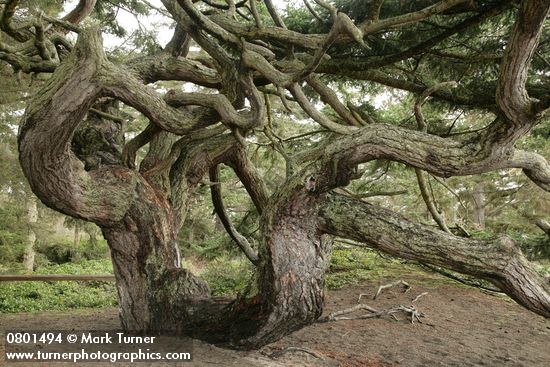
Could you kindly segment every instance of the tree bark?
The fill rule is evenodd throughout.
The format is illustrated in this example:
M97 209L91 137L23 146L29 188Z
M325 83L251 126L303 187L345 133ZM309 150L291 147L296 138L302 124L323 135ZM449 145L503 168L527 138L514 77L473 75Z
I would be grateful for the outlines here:
M193 276L181 267L181 259L176 239L177 234L174 224L174 217L169 202L151 186L145 183L138 187L137 193L146 200L135 201L121 221L112 226L102 226L102 232L110 247L118 293L121 322L125 330L143 332L152 332L173 331L177 324L172 323L170 319L173 315L169 310L187 298L194 296L204 297L208 295L208 288L206 284Z
M388 210L357 200L337 195L330 195L320 211L320 215L324 218L323 230L327 233L363 242L376 249L398 257L447 268L484 279L494 284L523 306L545 317L550 317L550 284L538 274L523 255L518 245L510 238L504 237L488 240L471 239L459 237L434 229L428 226L413 223L401 216Z
M322 314L324 295L324 273L330 253L330 242L317 233L316 199L300 193L287 196L281 195L277 201L266 209L266 218L263 222L265 236L261 264L258 294L252 297L235 299L209 297L207 284L180 267L173 213L167 200L160 198L157 191L144 185L140 197L147 198L154 194L157 200L147 203L142 200L132 206L125 217L119 224L103 229L103 234L110 245L119 296L122 323L125 330L166 333L180 333L237 348L256 348L278 339L315 321Z
M103 166L87 171L71 150L70 143L75 130L96 99L112 90L114 81L109 79L114 70L102 53L97 31L87 30L81 33L75 51L54 74L26 111L19 136L20 162L33 190L43 202L57 210L98 224L110 246L119 300L121 322L125 330L144 332L175 332L241 348L255 348L275 340L314 321L322 312L324 282L323 278L330 245L317 232L316 199L291 185L279 191L279 195L266 207L267 197L263 183L240 149L235 150L236 142L229 134L187 144L168 173L154 169L172 154L169 150L150 155L152 167L145 167L141 173L119 166ZM262 222L264 238L260 261L259 293L254 297L234 299L209 297L207 284L182 268L176 237L190 192L201 180L211 167L225 161L232 165L265 218ZM143 90L127 90L128 101L143 95ZM163 115L152 116L162 120Z
M474 174L507 167L521 167L542 187L550 188L550 166L542 157L514 150L513 143L537 121L527 105L524 75L542 28L543 19L536 15L528 28L517 26L501 72L505 93L497 96L499 107L508 120L517 120L505 126L494 126L478 140L461 141L441 138L391 125L376 124L360 128L339 125L318 112L294 82L291 87L306 112L347 136L334 138L330 144L307 155L318 158L322 168L312 164L289 179L269 198L262 180L246 158L245 150L237 147L238 128L246 130L261 124L265 110L245 62L240 63L242 70L223 70L221 83L240 84L243 95L239 97L226 85L220 94L203 95L175 92L163 98L154 90L144 85L137 66L128 71L111 63L103 53L98 30L84 28L72 53L63 62L29 105L22 122L19 138L20 162L32 189L45 204L66 214L98 224L110 246L119 300L121 322L126 331L185 334L238 348L257 348L313 322L320 316L323 306L324 273L330 254L331 244L326 235L337 235L363 242L393 255L444 267L492 281L526 308L550 318L550 286L539 277L511 239L478 240L461 238L410 222L396 214L361 201L327 193L334 188L347 185L354 176L357 165L375 159L388 159L405 163L441 176ZM210 297L207 285L182 267L176 237L184 218L190 195L208 171L221 163L230 165L244 185L260 213L263 239L258 261L258 295L242 295L236 299ZM90 167L89 172L71 149L71 142L76 129L92 106L102 97L115 98L135 108L163 131L149 138L150 151L139 172L119 165ZM175 2L166 0L165 6L184 21L179 23L223 68L235 65L224 48L215 46L192 22L205 17L190 1L180 0L181 9L176 11ZM212 33L235 45L242 44L239 38L218 26ZM534 7L526 0L521 8L528 14L549 2L537 0ZM404 19L396 17L374 26L364 25L365 33ZM209 127L221 120L235 135ZM524 40L532 50L523 59L518 48ZM250 110L241 114L240 107L244 106L244 94L250 103ZM260 64L257 69L269 79L269 71ZM193 77L203 79L207 77L196 72ZM449 6L457 1L441 2ZM503 99L513 99L511 106Z
M535 223L539 229L540 228L543 232L544 231L547 236L550 237L550 224L546 219L542 218L537 218L539 219L536 219Z

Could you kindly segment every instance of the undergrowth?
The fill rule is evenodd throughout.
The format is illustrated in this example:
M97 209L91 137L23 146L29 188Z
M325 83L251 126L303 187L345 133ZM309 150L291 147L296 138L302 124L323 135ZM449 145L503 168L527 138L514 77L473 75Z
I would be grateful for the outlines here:
M117 305L116 290L114 282L96 281L92 282L58 281L54 282L33 281L29 282L0 282L0 313L6 313L83 308L97 308ZM435 275L431 276L416 264L384 256L374 251L362 248L349 247L351 248L336 248L333 252L325 280L327 288L334 289L356 285L366 281L394 279L417 275L430 280L457 283ZM225 296L238 294L250 296L257 292L254 266L245 257L232 257L225 255L212 260L190 258L184 262L184 266L207 281L214 296ZM82 260L76 263L72 262L61 264L49 264L36 269L34 274L112 274L112 266L109 258L98 260ZM538 271L545 276L550 276L550 261L536 264Z

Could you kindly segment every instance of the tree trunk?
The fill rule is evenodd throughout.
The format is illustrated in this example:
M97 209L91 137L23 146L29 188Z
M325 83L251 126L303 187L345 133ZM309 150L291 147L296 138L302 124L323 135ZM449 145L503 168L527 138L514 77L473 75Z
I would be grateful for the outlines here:
M473 196L474 212L474 221L478 229L485 230L485 197L482 183L478 183L474 188Z
M33 227L36 223L38 218L38 211L36 199L34 195L30 195L27 200L27 219L29 227L23 260L23 265L26 270L32 272L34 267L35 251L34 247L36 240L36 235Z
M75 249L80 245L81 235L80 225L79 223L75 223L74 230L74 239L73 244Z
M492 158L480 163L475 161L475 150L465 150L463 144L404 130L390 125L371 127L335 141L324 149L321 170L294 175L268 199L261 178L249 166L233 135L225 131L208 136L216 129L194 130L205 126L204 119L174 108L138 81L134 75L112 64L103 53L98 30L83 29L72 53L56 70L26 110L19 134L20 162L32 189L43 202L58 211L99 225L110 246L119 299L121 323L126 331L184 334L240 348L257 348L315 321L323 310L324 273L330 254L330 244L324 234L333 234L369 243L374 247L396 256L443 266L492 281L530 310L550 318L549 286L540 279L511 240L502 238L489 241L462 239L426 226L416 225L395 214L357 200L326 194L331 189L349 184L357 164L380 158L396 160L443 175L477 173L497 168ZM191 193L211 167L221 163L229 163L243 183L260 213L263 239L259 257L258 295L235 298L209 297L207 284L182 268L176 238ZM71 149L71 141L78 126L93 104L101 97L114 97L136 108L162 129L184 137L156 135L151 143L149 161L141 163L140 172L119 165L90 167L89 172ZM153 147L173 138L166 151ZM436 159L439 150L444 149L443 160Z
M330 242L317 234L316 204L313 198L295 195L269 207L264 221L265 237L265 250L262 254L258 294L248 298L233 299L221 297L209 297L207 284L181 268L172 211L169 202L161 198L156 191L155 200L148 203L142 200L131 207L126 216L119 224L101 229L110 246L119 297L122 325L125 330L143 332L184 334L237 348L255 348L276 340L315 321L322 313L324 294L324 270L329 256ZM143 198L150 198L154 191L152 187L143 186L143 191L138 194Z
M288 191L282 190L278 197L264 213L262 224L264 236L264 251L261 255L264 262L260 270L259 291L263 302L270 313L265 322L255 335L246 341L250 346L256 346L277 340L281 337L312 323L322 314L324 302L324 274L330 258L332 241L318 233L318 199L303 190L289 195Z
M209 297L207 285L181 267L176 237L189 197L189 190L196 186L212 165L220 164L223 157L228 157L259 210L265 206L267 199L261 179L235 147L237 143L231 134L224 134L192 144L192 138L185 142L185 152L165 171L155 172L171 154L171 149L161 155L153 167L141 167L142 173L120 166L100 166L87 171L71 150L70 143L75 131L91 106L108 88L120 98L130 100L133 89L117 89L113 66L103 54L97 29L80 32L75 50L54 73L26 111L20 130L19 145L21 166L35 193L47 205L66 214L98 224L110 246L119 299L121 322L125 330L144 332L176 332L241 348L255 348L275 340L314 321L322 313L324 274L329 246L317 232L316 201L292 184L279 191L279 196L264 211L263 229L264 242L259 273L258 294L249 298L230 299ZM153 101L173 115L170 123L181 124L180 116L168 110L163 100L151 98L137 106L144 110ZM157 115L149 115L152 120L163 122Z
M122 221L113 226L102 227L102 232L110 247L119 299L120 317L124 329L129 331L152 332L175 331L174 328L181 330L178 324L174 323L174 308L181 304L188 297L207 297L208 289L206 284L181 268L181 260L176 239L176 231L170 206L166 199L156 193L152 186L140 186L139 194L151 201L136 201Z

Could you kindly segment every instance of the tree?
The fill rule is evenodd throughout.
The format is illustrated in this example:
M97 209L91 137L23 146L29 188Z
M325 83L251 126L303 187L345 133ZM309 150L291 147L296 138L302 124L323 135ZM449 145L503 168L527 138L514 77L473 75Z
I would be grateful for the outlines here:
M33 15L33 10L15 13L19 0L4 1L0 27L11 43L0 43L0 57L18 73L51 73L28 105L19 130L19 161L34 193L49 207L71 216L99 225L111 249L124 330L148 332L174 331L239 348L256 348L315 321L323 310L324 270L331 251L331 235L355 240L392 255L450 269L490 281L532 312L550 318L550 284L535 271L513 240L505 236L489 239L464 238L408 219L392 211L335 191L362 177L364 165L375 160L396 161L440 177L471 175L518 167L541 189L550 190L550 166L540 154L516 148L516 143L541 121L550 103L547 75L548 30L544 27L550 1L432 0L411 2L395 0L316 2L303 7L289 6L284 15L272 2L163 0L164 10L175 22L173 38L161 51L149 46L147 53L126 61L106 56L98 25L104 3L84 0L62 20L46 14ZM258 268L258 293L231 299L209 297L206 283L182 267L176 236L184 222L193 192L208 176L215 208L225 228ZM223 164L232 168L246 189L260 216L261 242L257 247L237 231L224 211L218 167ZM285 159L287 178L268 189L261 170L251 162L249 145L266 140ZM414 120L396 121L369 103L368 95L391 95L414 95ZM491 116L493 122L470 131L451 132L456 126L436 121L438 115L462 113ZM276 123L292 124L304 119L321 126L294 144L276 134ZM126 143L123 134L128 124L118 108L119 102L144 114L150 125ZM161 80L192 83L198 88L174 88L165 93L148 85ZM147 154L137 166L136 153L148 144ZM74 46L65 36L69 31L79 34ZM271 108L278 98L285 109ZM191 42L202 51L190 52ZM431 215L439 211L432 202Z
M4 242L8 242L12 249L20 242L23 246L23 268L28 271L32 272L34 267L35 253L36 233L38 218L38 209L36 197L31 192L22 173L17 164L16 143L16 137L12 129L17 124L13 121L20 118L5 112L0 118L0 147L3 159L0 165L0 169L3 174L0 180L0 191L2 194L2 205L4 208L2 226L2 235L0 235L0 242ZM18 238L17 231L26 238ZM12 256L4 256L8 262ZM25 216L21 212L25 211ZM14 255L19 251L15 251Z

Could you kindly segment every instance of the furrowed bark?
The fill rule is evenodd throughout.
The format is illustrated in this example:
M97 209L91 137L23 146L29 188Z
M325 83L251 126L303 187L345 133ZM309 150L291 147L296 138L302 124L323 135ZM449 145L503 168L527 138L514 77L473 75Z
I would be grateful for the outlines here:
M318 219L316 213L318 209L318 199L310 194L300 185L294 183L284 187L273 199L263 215L262 228L264 235L264 246L261 258L265 259L259 282L260 293L269 312L265 322L253 336L245 340L245 346L252 346L279 339L283 335L299 329L314 322L322 313L324 302L324 273L330 257L332 243L329 239L318 234Z
M434 229L428 226L414 223L391 211L348 197L333 194L328 196L325 203L321 206L319 214L323 219L322 230L327 233L365 243L374 248L394 256L439 266L490 281L527 309L550 319L550 284L536 272L523 255L518 245L510 238L504 237L488 240L482 240L459 237Z
M80 0L74 9L63 18L63 20L74 24L78 24L90 14L95 6L96 0Z
M501 168L520 167L540 186L550 191L550 165L539 155L515 150L512 144L536 123L541 104L533 105L525 91L526 72L538 41L544 19L550 0L524 1L502 66L497 101L505 124L497 123L478 139L451 140L382 123L362 127L328 89L315 88L351 126L340 125L318 111L293 78L301 75L299 68L281 69L272 50L251 42L265 40L319 50L305 71L313 71L328 45L350 43L349 36L358 34L351 20L342 14L347 26L339 35L305 35L281 28L254 29L223 17L201 13L192 0L162 0L184 31L208 53L216 70L164 53L161 57L136 60L127 68L115 65L105 58L97 31L83 29L73 52L62 63L31 103L24 116L19 138L20 162L35 194L50 207L72 216L98 223L110 245L121 309L121 319L124 329L142 332L175 332L239 348L257 348L315 321L323 311L324 271L331 251L326 233L361 241L393 255L446 267L491 281L529 309L550 318L549 285L542 281L510 239L478 240L460 238L410 222L392 212L349 198L326 193L345 184L356 177L356 165L376 159L395 160L443 177L479 173ZM261 216L262 240L258 265L258 296L241 295L236 299L209 297L207 285L182 267L176 238L192 193L211 168L223 163L230 165L245 186ZM236 137L252 132L264 120L265 106L252 77L252 68L261 74L259 83L273 82L279 89L289 88L304 111L320 124L345 136L333 135L329 144L307 155L319 161L321 168L314 164L288 179L270 198L263 181L246 156L246 149L237 144ZM144 133L127 147L127 161L130 166L137 149L148 142L150 149L138 172L121 166L93 167L89 173L71 149L71 139L81 121L99 97L111 97L132 106L148 118L157 134ZM418 11L360 25L364 34L414 23L466 1L446 0ZM188 81L221 90L219 94L169 93L163 97L145 83L163 79ZM377 71L367 70L373 79L387 84L396 83L421 92L426 88L413 82L389 80ZM209 127L221 120L233 128L235 135ZM475 104L470 97L461 99L447 93L439 97ZM9 27L10 13L0 24ZM243 111L246 98L250 104L250 111ZM178 54L184 42L171 51ZM13 10L17 1L8 1ZM241 51L240 59L233 54Z
M196 61L185 59L181 57L174 57L167 53L161 53L163 54L140 58L133 60L128 63L128 67L135 71L139 78L147 83L151 83L161 80L177 80L189 82L206 87L213 88L221 88L221 80L216 71L208 68Z
M413 167L422 169L440 177L462 176L482 173L505 168L522 168L528 177L539 186L545 190L550 190L550 166L544 157L536 153L518 150L508 146L501 146L492 142L491 138L493 131L477 140L459 141L401 128L393 125L379 124L366 126L351 134L340 138L327 147L316 150L308 155L308 160L324 159L326 166L321 171L317 184L320 191L335 188L333 177L346 175L346 170L351 170L359 164L376 159L385 159L401 162Z
M500 70L499 81L496 96L497 103L502 113L510 125L520 132L524 133L528 131L536 121L534 103L530 98L526 89L526 85L529 67L540 38L545 20L550 8L550 1L546 0L522 1L522 3L515 24Z
M133 192L136 182L134 175L125 169L112 167L86 172L83 164L71 150L71 139L76 129L101 92L101 88L94 79L101 65L107 61L103 52L98 32L92 31L80 34L80 40L71 56L56 71L28 107L23 118L18 139L20 163L34 193L48 206L69 215L103 224L112 223L122 218L128 208L130 199L134 197Z
M288 186L265 208L262 223L264 237L258 283L259 292L257 296L236 299L208 297L208 290L204 283L176 265L177 254L169 244L175 241L175 228L171 224L176 216L170 213L168 202L157 195L150 197L153 192L144 185L140 189L140 196L150 203L137 202L119 224L103 230L111 246L120 299L124 303L122 318L125 329L152 332L176 332L234 348L245 349L257 348L315 321L322 312L324 293L324 273L330 253L330 242L318 233L318 199L304 190L290 191Z
M172 314L168 311L181 304L185 298L207 297L209 290L205 282L195 277L186 270L181 268L181 259L176 238L177 232L174 223L174 214L168 201L153 187L144 182L135 192L141 199L134 202L123 219L114 225L102 228L103 234L110 246L118 294L121 324L125 330L137 332L176 332L181 325L174 322L175 317L186 318L185 313Z

